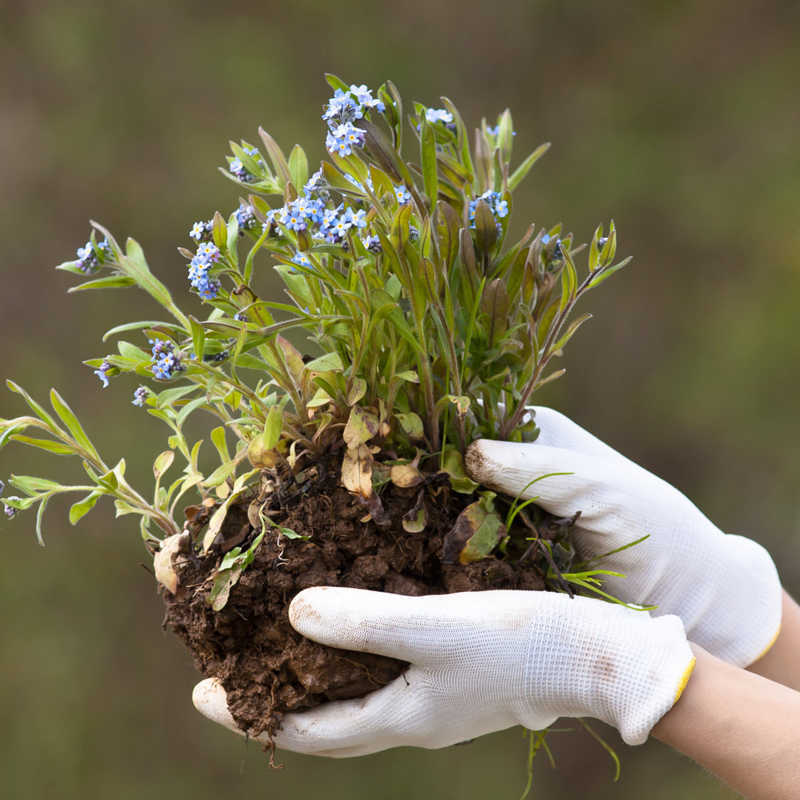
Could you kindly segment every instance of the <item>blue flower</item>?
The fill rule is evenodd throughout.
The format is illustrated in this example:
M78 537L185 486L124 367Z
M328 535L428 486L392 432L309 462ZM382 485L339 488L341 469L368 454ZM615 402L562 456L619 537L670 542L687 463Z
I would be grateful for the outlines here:
M330 124L337 122L350 122L363 116L362 110L358 103L346 92L341 89L336 89L333 97L329 100L322 117Z
M385 105L379 98L373 98L372 93L364 84L357 86L353 83L349 88L350 94L353 95L360 105L366 108L375 108L380 111L385 111Z
M395 194L398 202L401 205L405 204L411 201L411 196L409 192L404 185L394 187Z
M328 133L326 139L326 147L329 152L344 156L351 155L353 147L359 147L363 146L366 135L366 131L356 127L348 122L339 125Z
M434 109L428 108L425 113L425 118L427 122L432 124L438 122L448 124L453 122L453 116L451 112L445 109Z
M93 371L98 377L101 381L103 385L102 388L107 388L109 385L109 380L107 374L107 372L113 367L108 361L104 360L101 364L99 368Z
M111 254L111 250L109 242L105 240L93 246L90 239L84 246L77 249L75 254L79 257L76 262L76 266L85 273L93 273Z
M210 264L218 262L221 258L221 254L217 246L210 242L200 244L200 245L197 249L196 254L196 258L201 258L205 263Z
M309 178L303 188L305 194L310 196L319 189L323 178L321 169L319 169Z
M246 311L239 311L234 315L234 319L241 322L248 322L248 317Z
M241 204L239 208L236 210L235 214L240 231L249 230L255 227L257 223L253 207L248 204Z
M17 513L17 509L16 509L9 505L4 503L4 513L8 519L12 519ZM17 501L21 498L14 496L9 496L8 500L13 500Z
M367 224L366 219L366 211L363 209L354 212L353 209L348 207L345 213L344 218L349 225L360 229L366 227Z
M549 234L546 233L542 235L541 239L541 243L545 245L550 242L550 238Z
M253 158L259 160L261 160L260 154L257 148L244 146L243 148L243 152Z
M499 124L493 127L489 126L486 127L486 131L488 135L494 136L498 136L499 134Z
M175 373L185 369L180 360L179 356L175 351L175 346L171 341L158 339L154 340L150 340L152 345L152 361L151 368L155 377L162 380L166 380L172 377Z
M240 182L247 183L257 182L258 178L250 173L245 167L239 158L232 158L229 162L229 170Z
M475 217L478 203L483 200L489 207L492 213L496 219L502 219L508 215L508 203L500 193L489 190L470 201L468 206L470 225L471 228L475 229ZM498 233L502 230L498 222Z
M143 407L147 398L149 394L149 389L144 386L139 386L135 391L133 397L132 404L139 407Z
M382 250L380 239L377 235L372 235L361 238L362 243L367 250L374 253L380 253Z
M296 251L295 255L292 260L296 264L303 266L311 266L311 262L306 253L300 251Z

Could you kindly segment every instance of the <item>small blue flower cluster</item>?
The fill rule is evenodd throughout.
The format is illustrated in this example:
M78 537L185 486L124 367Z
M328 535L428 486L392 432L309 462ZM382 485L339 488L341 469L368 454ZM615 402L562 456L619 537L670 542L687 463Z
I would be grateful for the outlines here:
M555 243L551 257L551 260L558 260L562 258L563 254L561 248L561 240L558 238L556 238ZM541 236L541 244L546 245L551 241L551 237L546 233Z
M425 118L428 123L433 124L439 122L443 123L447 125L453 123L453 114L449 111L445 109L436 109L428 108L425 112Z
M208 242L212 240L213 220L208 220L206 221L199 221L195 222L189 232L189 237L199 244L203 242Z
M179 355L175 351L175 346L171 341L157 339L149 341L152 346L152 370L154 375L157 379L166 380L172 377L177 372L182 371L186 368L182 365Z
M357 86L353 83L347 91L337 89L326 105L322 118L327 122L329 129L326 139L326 147L330 153L342 156L351 155L353 147L363 147L367 131L354 125L355 121L362 118L367 111L375 109L381 112L385 110L385 105L380 99L372 97L372 92L364 85Z
M75 265L82 271L88 274L94 272L98 267L104 263L111 254L111 248L109 242L105 239L94 247L91 241L87 241L85 245L77 249L76 253L78 257Z
M487 134L495 137L499 135L499 124L493 127L487 126L486 130ZM512 136L516 136L516 131L512 131Z
M469 202L469 212L470 228L475 228L475 219L477 206L480 201L484 201L489 207L496 220L506 217L508 213L508 205L507 201L503 199L501 193L489 190ZM499 221L498 224L498 233L501 228Z
M248 171L241 160L237 156L229 160L229 172L235 176L240 182L247 183L254 183L260 179ZM264 163L258 150L252 147L243 147L245 153L253 158L259 163Z
M382 247L380 242L380 238L376 235L362 237L362 243L367 250L373 253L378 253L382 252Z
M199 245L196 252L190 263L188 274L191 285L195 288L200 297L205 300L210 300L216 297L221 287L220 282L210 277L210 268L221 259L220 250L212 242L206 242Z
M109 385L109 381L107 373L112 367L108 361L104 360L98 369L93 371L96 376L100 379L103 385L102 388L107 388Z
M242 203L236 211L235 214L240 232L247 230L251 230L257 226L258 222L255 215L253 206L251 205Z
M133 397L132 404L139 407L143 407L147 398L150 394L150 390L144 386L139 386L135 391Z
M323 198L323 194L327 200L327 192L318 188L319 180L316 174L306 184L302 195L280 208L267 212L265 226L278 223L295 232L310 230L313 237L329 244L340 244L345 241L347 233L351 228L362 229L367 226L366 213L364 209L355 210L341 202L337 207L327 207ZM294 261L305 265L305 261L298 261L296 255Z

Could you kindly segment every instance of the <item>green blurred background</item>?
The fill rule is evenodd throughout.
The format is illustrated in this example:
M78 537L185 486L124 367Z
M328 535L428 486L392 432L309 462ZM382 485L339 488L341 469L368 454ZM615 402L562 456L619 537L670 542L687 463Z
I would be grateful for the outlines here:
M390 77L405 95L435 106L440 93L452 97L470 124L512 107L520 158L543 140L555 145L516 199L516 222L563 223L582 241L612 215L620 229L621 250L636 262L590 298L596 318L572 341L566 377L544 399L688 493L725 530L752 535L771 549L788 589L799 594L797 392L800 381L800 344L796 324L800 290L799 6L794 2L561 2L408 1L392 4L298 0L292 2L37 2L0 5L0 169L3 371L40 397L53 384L71 401L108 458L126 455L135 484L147 487L151 455L164 447L160 424L129 404L134 385L118 379L106 391L80 360L106 353L100 334L115 323L150 317L157 311L147 297L127 292L66 297L69 276L51 270L86 240L89 217L100 220L119 236L136 235L156 272L184 298L185 262L176 252L193 220L235 207L238 191L218 173L230 138L254 138L261 123L287 148L299 140L314 159L322 157L324 70L372 87ZM161 610L134 523L114 518L102 504L74 530L64 521L66 505L51 505L46 522L47 549L37 547L30 515L2 523L0 655L0 795L11 798L182 798L326 796L332 798L515 798L525 783L525 743L517 729L441 752L401 750L348 762L285 755L283 771L270 770L260 750L199 717L189 701L195 674L183 646L160 629ZM558 771L536 762L539 797L728 798L711 777L656 742L634 750L619 743L624 775L615 786L608 757L584 733L554 734ZM79 465L8 448L0 459L0 478L12 472L77 478ZM22 413L15 396L0 401L0 416ZM730 575L747 592L747 575Z

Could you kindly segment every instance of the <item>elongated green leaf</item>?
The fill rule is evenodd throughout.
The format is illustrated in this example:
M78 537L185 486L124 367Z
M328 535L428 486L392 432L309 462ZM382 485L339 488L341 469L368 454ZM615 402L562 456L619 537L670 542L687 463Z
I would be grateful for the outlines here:
M188 416L208 401L204 396L192 400L185 405L178 414L175 421L179 428L182 426Z
M511 192L522 182L536 162L545 154L552 144L548 142L542 144L532 152L512 174L509 178L508 183L508 188Z
M102 492L93 492L71 506L69 510L69 518L70 524L74 525L94 507L98 500L104 493Z
M113 275L88 281L68 288L67 293L73 293L81 291L96 289L123 288L136 285L136 281L131 277L122 275Z
M205 332L202 326L194 316L188 314L188 319L190 324L194 351L199 360L203 359L205 340Z
M421 158L424 187L432 208L436 205L438 197L438 179L436 153L435 133L432 125L423 119L421 133Z
M117 334L134 330L139 330L151 328L159 328L172 333L174 335L179 336L184 333L183 329L173 323L158 321L139 321L116 326L110 329L103 335L102 340L105 341L110 337Z
M588 288L593 288L601 283L613 274L629 264L633 257L628 257L618 264L605 269L601 272L588 284Z
M292 181L295 187L300 191L308 179L309 168L307 158L302 148L296 143L290 154L288 166Z
M94 457L99 460L99 456L95 448L72 410L53 387L50 392L50 400L53 407L56 412L68 429L77 443L83 447L86 451Z
M19 434L14 434L9 437L13 440L59 455L75 455L75 451L69 446L57 441L35 438Z
M36 476L16 475L12 475L10 481L13 486L28 494L33 494L39 492L47 492L58 491L63 488L61 484L47 479Z
M28 405L41 420L48 424L54 431L60 429L52 416L49 415L42 406L33 399L24 389L14 382L7 378L6 384L10 390L22 396Z
M42 526L44 511L49 501L50 495L44 495L39 504L35 520L35 528L37 540L40 545L44 548L45 544L43 537Z
M226 462L231 460L231 458L226 438L226 431L224 426L220 426L213 429L210 435L210 437L222 461Z

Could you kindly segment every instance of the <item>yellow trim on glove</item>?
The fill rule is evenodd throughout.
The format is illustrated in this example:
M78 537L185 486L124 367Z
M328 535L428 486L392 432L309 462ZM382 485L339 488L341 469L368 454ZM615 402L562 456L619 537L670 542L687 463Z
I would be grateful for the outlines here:
M686 687L696 665L696 657L693 657L691 661L680 680L673 704L677 703Z

